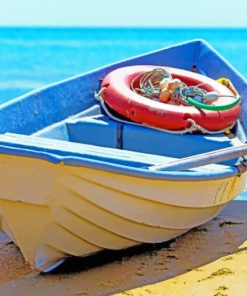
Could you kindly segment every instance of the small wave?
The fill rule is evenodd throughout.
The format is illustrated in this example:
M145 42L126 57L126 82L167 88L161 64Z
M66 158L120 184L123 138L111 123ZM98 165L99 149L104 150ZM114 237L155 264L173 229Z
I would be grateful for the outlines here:
M147 39L136 41L136 39L123 40L119 38L120 39L101 39L99 44L99 40L78 40L32 40L20 39L16 40L12 39L4 39L0 40L0 45L3 46L11 46L26 47L28 48L40 46L51 47L55 46L58 47L73 47L92 48L90 47L96 48L101 47L122 46L127 44L132 46L136 46L137 43L140 46L142 46L150 43L152 40ZM161 39L159 40L155 40L155 42L160 42L160 44L163 40Z
M22 80L14 81L8 80L10 81L0 81L0 90L15 89L34 89L42 87L44 84L45 86L45 82L38 81L34 81Z

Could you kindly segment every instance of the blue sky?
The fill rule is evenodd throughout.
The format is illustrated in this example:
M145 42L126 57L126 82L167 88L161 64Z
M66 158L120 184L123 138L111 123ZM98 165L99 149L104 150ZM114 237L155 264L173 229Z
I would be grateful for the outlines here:
M247 27L247 19L246 15L247 9L247 0L185 0L157 0L153 1L141 0L60 0L0 0L0 25L5 26L109 26L120 26L171 27Z

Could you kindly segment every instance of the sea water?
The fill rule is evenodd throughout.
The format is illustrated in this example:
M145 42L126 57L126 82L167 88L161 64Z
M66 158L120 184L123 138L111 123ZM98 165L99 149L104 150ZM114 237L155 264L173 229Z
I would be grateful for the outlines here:
M196 38L205 39L217 50L243 75L247 78L247 29L163 29L104 28L0 28L0 103L23 94L31 90L62 79L126 58L161 48L166 46Z
M193 39L203 39L207 41L235 67L244 77L247 77L247 29L208 29L150 28L31 28L0 28L0 103L4 102L21 95L34 89L107 64L123 59L167 46ZM247 193L243 193L240 198L247 199Z

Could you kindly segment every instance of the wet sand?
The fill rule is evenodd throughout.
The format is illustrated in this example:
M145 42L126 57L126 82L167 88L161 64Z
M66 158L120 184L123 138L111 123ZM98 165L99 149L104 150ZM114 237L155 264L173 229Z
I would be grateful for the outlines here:
M40 274L30 270L29 266L25 264L23 257L17 247L4 235L0 232L0 295L26 295L107 295L160 295L199 296L203 295L222 296L243 295L247 294L247 202L239 201L234 201L216 218L169 243L152 246L143 246L139 248L118 253L107 252L99 256L92 257L87 259L77 258L70 259L57 270L51 274Z

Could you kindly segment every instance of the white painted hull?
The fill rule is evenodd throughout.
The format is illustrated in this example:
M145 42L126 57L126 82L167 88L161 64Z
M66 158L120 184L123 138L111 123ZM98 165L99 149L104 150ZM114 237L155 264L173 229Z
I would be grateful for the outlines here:
M20 248L26 260L35 268L41 270L67 256L86 256L104 249L116 250L130 247L142 243L155 243L167 241L178 236L216 216L227 203L244 190L246 178L244 173L239 177L233 177L225 179L205 181L177 181L155 180L123 175L84 167L75 167L62 164L53 164L43 160L18 156L0 155L0 173L1 177L0 196L0 228L9 235Z

